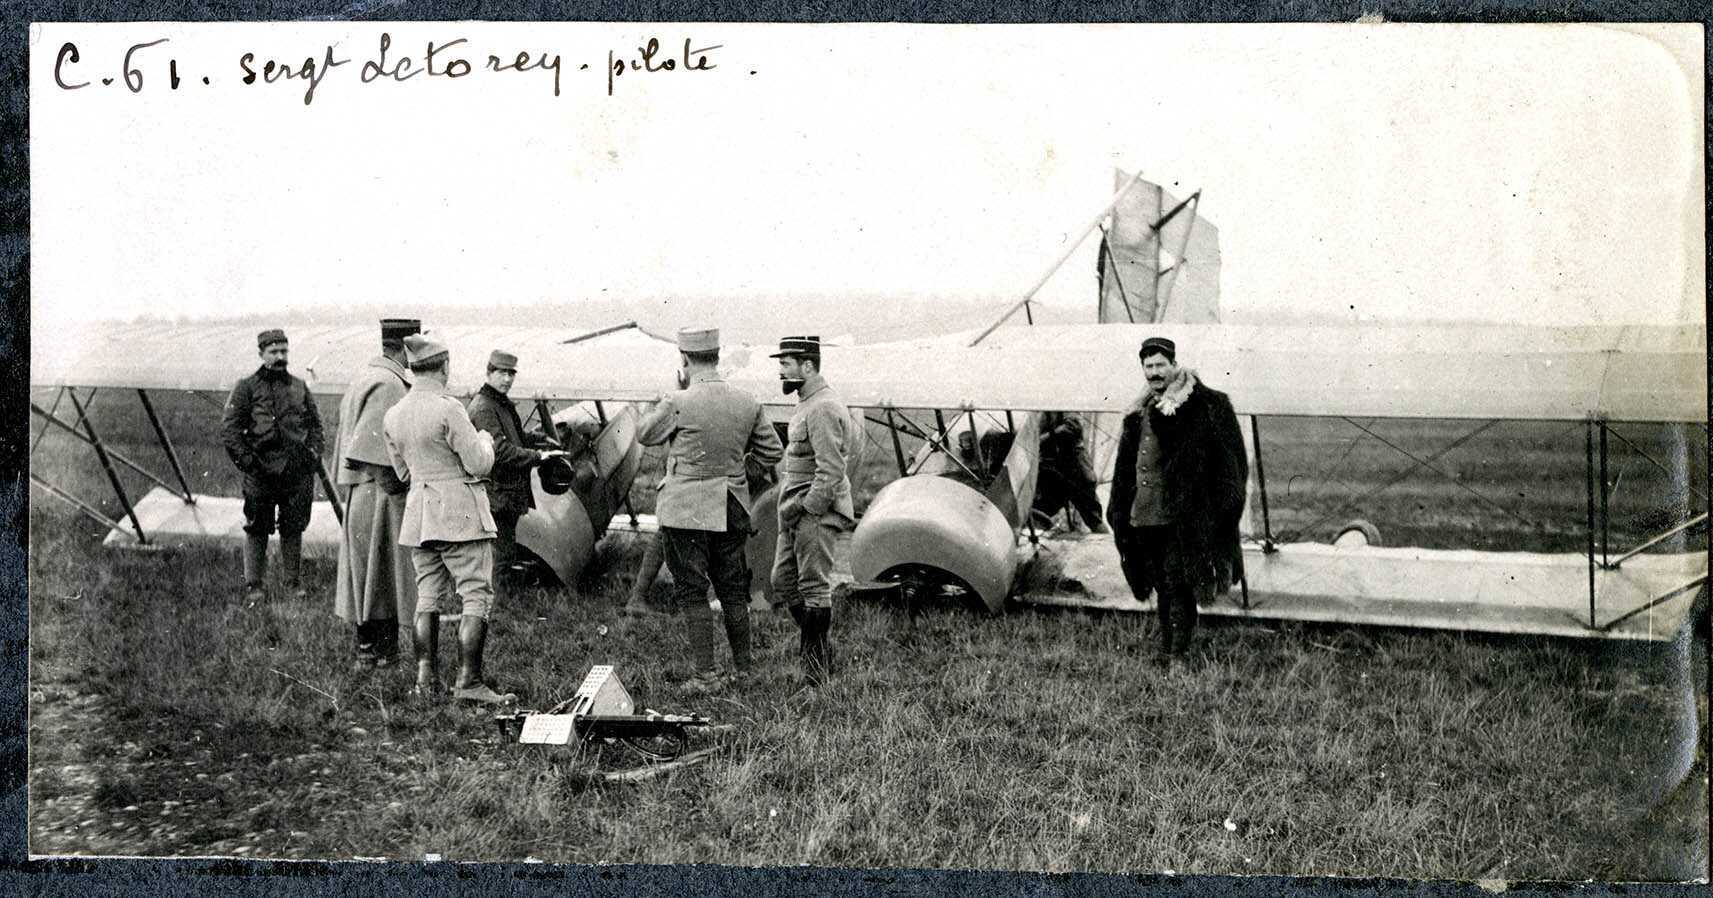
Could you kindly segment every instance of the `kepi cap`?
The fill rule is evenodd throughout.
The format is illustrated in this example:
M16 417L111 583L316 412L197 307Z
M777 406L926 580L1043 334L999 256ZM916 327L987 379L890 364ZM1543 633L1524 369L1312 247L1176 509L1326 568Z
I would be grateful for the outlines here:
M489 368L509 371L515 374L517 370L518 359L515 354L496 349L491 352L488 362Z
M1139 352L1139 359L1146 359L1150 354L1162 353L1170 360L1175 361L1175 343L1170 339L1163 337L1149 337L1142 342Z
M421 332L421 320L414 318L385 318L380 321L382 340L401 341L404 337Z
M274 343L285 343L289 342L283 329L275 328L271 328L260 332L257 336L257 344L259 349L264 349Z
M817 334L806 336L791 336L782 338L779 344L779 351L769 356L771 358L794 357L805 355L819 355L821 351L821 339Z
M403 338L407 356L407 360L410 365L420 365L430 363L448 355L448 350L446 346L435 339L423 334L411 334Z
M681 328L677 334L677 341L678 349L682 352L706 352L717 351L720 347L720 333L718 328Z

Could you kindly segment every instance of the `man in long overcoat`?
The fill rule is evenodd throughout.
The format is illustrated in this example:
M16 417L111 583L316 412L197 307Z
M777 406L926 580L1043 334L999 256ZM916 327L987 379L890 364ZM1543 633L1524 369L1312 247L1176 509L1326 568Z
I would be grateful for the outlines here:
M341 459L335 481L344 490L345 514L337 565L334 613L356 628L356 667L390 667L398 662L399 625L412 626L416 600L416 581L409 548L398 543L408 488L395 474L383 435L384 415L406 394L409 384L403 338L420 331L419 319L395 319L381 321L381 353L367 363L350 384L342 400L336 446Z
M1228 396L1201 383L1192 370L1177 365L1175 343L1161 336L1145 339L1139 353L1146 387L1124 418L1107 512L1124 573L1137 600L1144 601L1150 591L1156 592L1163 652L1168 659L1187 654L1197 622L1197 603L1207 603L1243 576L1239 526L1246 498L1248 467L1240 426Z

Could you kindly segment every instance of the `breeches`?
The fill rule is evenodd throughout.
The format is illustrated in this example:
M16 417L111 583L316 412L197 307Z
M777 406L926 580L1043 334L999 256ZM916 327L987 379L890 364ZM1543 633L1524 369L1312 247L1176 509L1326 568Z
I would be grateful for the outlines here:
M314 475L283 475L244 473L242 487L245 522L244 531L255 536L268 536L277 530L283 534L301 534L310 522L314 485Z
M791 527L781 526L777 542L772 577L775 606L802 604L810 608L831 608L833 556L837 537L841 528L834 524L824 523L814 516L804 514Z
M673 596L679 607L688 608L695 602L706 604L706 595L711 583L721 604L749 602L750 574L744 549L749 533L749 515L735 498L727 495L727 528L724 533L663 526L660 530L666 563L673 576Z
M446 611L453 593L461 602L461 611L466 616L487 619L495 605L492 578L494 545L491 539L462 542L431 541L428 545L412 548L412 559L417 575L417 614Z

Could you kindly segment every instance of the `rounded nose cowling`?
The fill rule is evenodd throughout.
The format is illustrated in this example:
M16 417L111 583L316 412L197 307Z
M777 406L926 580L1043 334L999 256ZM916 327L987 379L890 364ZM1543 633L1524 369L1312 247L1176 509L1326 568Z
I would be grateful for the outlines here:
M589 516L575 492L569 491L555 496L542 489L539 478L532 473L537 506L518 521L517 544L533 553L551 568L562 584L570 585L592 556L595 539L594 528Z
M875 496L852 537L850 556L852 576L859 581L872 581L899 565L918 565L945 571L968 583L991 611L999 612L1010 590L1016 571L1016 538L1006 518L988 499L967 485L939 476L910 476L892 482Z

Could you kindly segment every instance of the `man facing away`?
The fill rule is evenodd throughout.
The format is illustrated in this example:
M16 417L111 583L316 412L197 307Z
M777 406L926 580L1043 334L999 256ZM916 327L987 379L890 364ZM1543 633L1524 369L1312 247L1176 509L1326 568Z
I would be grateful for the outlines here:
M266 600L265 583L268 538L278 526L282 567L286 587L298 599L307 595L301 580L302 534L310 522L316 470L319 466L324 434L317 405L305 382L287 371L289 344L283 329L268 329L258 334L257 343L261 364L256 372L237 381L223 413L223 442L227 453L242 474L246 541L244 557L245 601L253 605Z
M781 459L781 444L757 399L725 383L718 372L719 331L711 328L681 330L677 336L682 367L678 373L679 391L664 396L638 423L638 440L645 445L670 444L656 505L666 563L674 579L673 594L684 621L696 673L686 685L686 692L708 691L721 685L715 673L711 614L705 597L711 581L720 602L734 669L741 678L750 670L749 572L744 548L751 531L747 465L771 466Z
M536 506L529 471L548 459L562 456L566 453L526 447L520 415L508 395L516 379L518 360L514 354L496 349L491 352L483 385L471 399L467 410L474 427L492 436L494 460L487 487L491 509L497 532L494 548L494 583L497 599L507 600L516 593L518 584L516 531L519 520Z
M1087 451L1082 423L1075 415L1050 410L1042 415L1037 490L1034 509L1049 517L1069 505L1091 533L1101 534L1107 531L1096 489L1097 479ZM1076 518L1067 515L1070 526L1074 529Z
M336 447L341 459L335 482L344 489L345 514L338 560L334 612L356 628L356 668L390 667L398 662L399 624L412 625L416 602L416 579L409 548L398 543L408 488L395 474L383 433L385 415L410 389L403 338L420 332L420 320L394 318L381 320L381 352L358 373L342 398Z
M1240 426L1228 396L1201 383L1192 370L1177 365L1175 343L1161 336L1145 339L1139 352L1146 387L1123 420L1108 513L1122 567L1137 601L1144 601L1151 589L1157 594L1162 649L1167 660L1187 654L1197 620L1197 609L1243 576L1239 526L1246 498L1248 467Z
M488 703L515 702L516 696L498 693L482 676L487 621L495 603L492 585L493 541L496 530L483 480L493 466L493 438L472 426L464 405L446 391L450 354L444 345L425 335L411 335L404 340L413 382L410 390L384 417L384 436L395 472L409 487L399 541L410 548L417 581L415 619L417 662L416 694L432 700L440 694L437 649L441 599L455 592L463 607L459 630L460 664L453 693L457 699Z
M832 618L831 581L834 547L838 534L854 526L854 508L847 468L847 450L854 438L847 408L828 386L821 372L821 343L818 335L782 338L777 354L784 393L796 393L799 401L788 426L788 442L781 470L778 509L778 539L772 576L775 604L785 606L800 628L800 651L806 684L815 688L831 677L833 662L829 636Z

